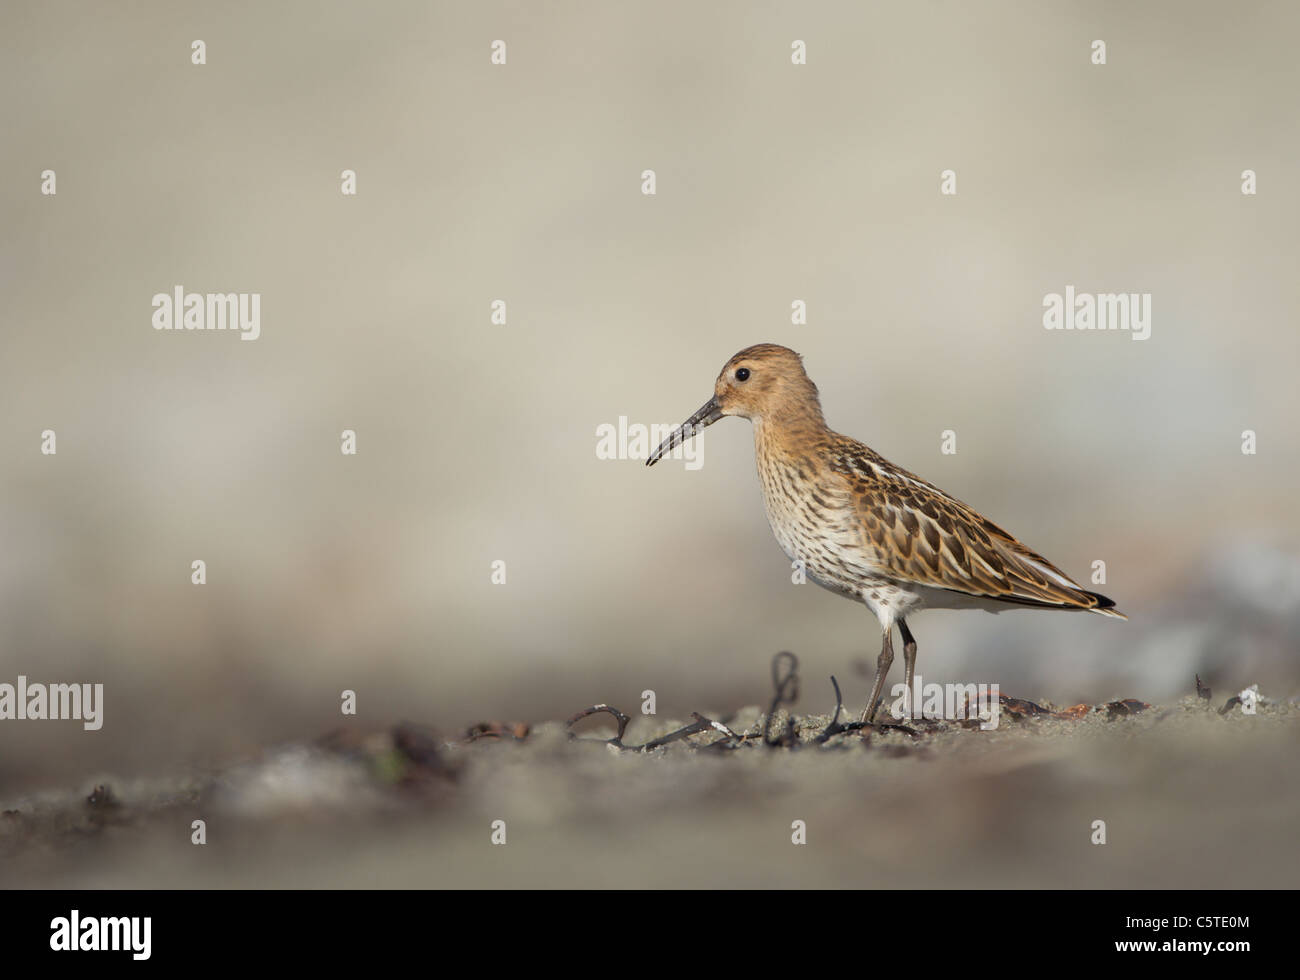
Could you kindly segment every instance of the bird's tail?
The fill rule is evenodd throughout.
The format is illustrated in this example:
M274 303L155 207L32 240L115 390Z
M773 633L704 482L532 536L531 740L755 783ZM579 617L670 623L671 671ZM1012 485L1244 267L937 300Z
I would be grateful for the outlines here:
M1092 606L1089 611L1112 618L1127 620L1127 616L1116 608L1114 600L1098 593L1087 592L1086 594L1096 600L1096 605Z

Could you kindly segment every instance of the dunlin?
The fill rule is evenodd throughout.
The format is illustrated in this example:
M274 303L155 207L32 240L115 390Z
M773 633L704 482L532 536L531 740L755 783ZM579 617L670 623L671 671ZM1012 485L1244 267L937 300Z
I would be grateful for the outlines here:
M757 465L770 527L788 557L801 562L809 577L823 587L866 604L879 620L883 635L872 692L861 719L872 721L893 657L891 633L896 623L903 641L907 692L912 692L917 646L906 617L922 608L978 608L994 612L1013 607L1088 611L1124 620L1111 598L1086 590L1037 553L962 502L889 461L861 443L830 430L824 420L817 389L805 372L799 355L782 345L760 344L741 350L726 363L716 381L714 395L647 458L648 466L700 430L725 416L739 416L752 421Z

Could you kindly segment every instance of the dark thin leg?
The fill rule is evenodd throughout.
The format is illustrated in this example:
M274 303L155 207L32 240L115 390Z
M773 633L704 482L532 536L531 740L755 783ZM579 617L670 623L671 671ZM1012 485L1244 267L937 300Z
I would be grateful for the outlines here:
M861 722L870 722L874 719L877 702L880 698L888 671L893 660L893 653L891 636L892 630L886 630L883 634L882 648L877 663L877 669L871 696L862 714Z
M900 619L899 624L900 631L904 646L905 675L907 695L907 703L909 710L909 717L914 718L918 717L917 708L912 702L913 698L913 682L917 651L917 645L914 637L906 625L905 620Z

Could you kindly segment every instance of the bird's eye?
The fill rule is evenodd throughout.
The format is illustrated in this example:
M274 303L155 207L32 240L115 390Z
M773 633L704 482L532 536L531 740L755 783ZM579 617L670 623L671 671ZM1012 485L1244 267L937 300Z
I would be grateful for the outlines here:
M750 376L750 372L748 368L743 367L736 370L735 375L736 380L742 382L746 381Z

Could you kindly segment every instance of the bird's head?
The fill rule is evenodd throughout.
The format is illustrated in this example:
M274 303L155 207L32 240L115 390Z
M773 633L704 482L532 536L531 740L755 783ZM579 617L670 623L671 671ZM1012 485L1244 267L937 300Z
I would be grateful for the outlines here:
M651 465L682 442L724 416L739 416L755 422L781 417L786 418L812 414L819 420L821 415L817 389L804 371L800 355L788 348L773 344L758 344L738 352L726 362L715 383L714 396L670 435L647 459L647 465Z

